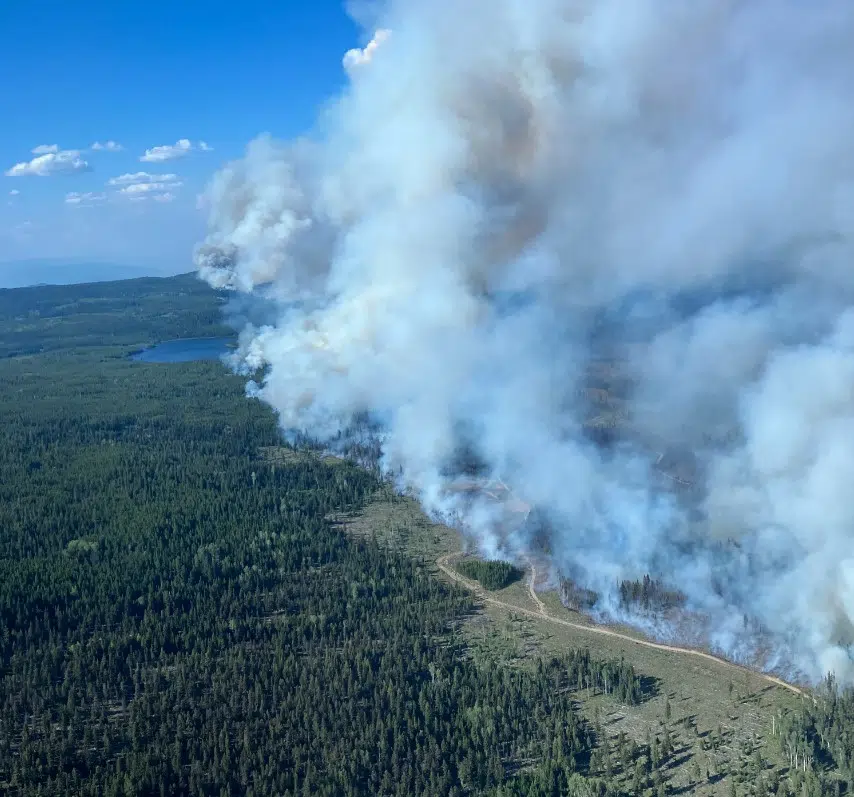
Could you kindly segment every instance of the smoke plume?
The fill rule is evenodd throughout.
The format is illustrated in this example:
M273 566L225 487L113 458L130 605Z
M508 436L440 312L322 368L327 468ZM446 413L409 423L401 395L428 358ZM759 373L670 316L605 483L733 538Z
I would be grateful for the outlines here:
M364 416L380 431L384 467L436 514L458 513L484 553L515 557L536 547L549 553L557 571L609 598L620 580L651 574L687 595L689 611L708 619L707 644L734 657L815 679L832 670L842 682L854 683L854 272L854 4L838 0L803 5L785 0L391 0L379 18L381 34L346 58L350 81L308 139L285 143L262 136L212 181L210 234L196 252L200 275L213 285L264 297L276 322L244 327L238 359L244 372L264 371L253 391L278 411L282 425L331 441ZM542 519L538 527L508 524L503 505L453 486L460 473L502 479Z

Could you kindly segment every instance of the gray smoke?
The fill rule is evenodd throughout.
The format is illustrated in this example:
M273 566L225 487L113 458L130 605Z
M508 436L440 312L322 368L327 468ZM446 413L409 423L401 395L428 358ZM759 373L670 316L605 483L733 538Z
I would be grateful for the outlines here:
M545 519L555 569L607 595L619 580L651 573L687 594L690 608L708 619L708 644L733 656L817 678L832 670L842 682L854 682L854 273L854 8L849 0L827 0L807 6L782 0L391 0L379 17L381 35L346 58L350 84L327 109L313 138L284 144L263 136L212 181L210 234L196 254L200 274L213 285L262 296L278 308L275 323L244 328L239 359L244 370L266 369L256 393L278 411L283 427L331 439L366 412L382 431L384 465L437 514L459 513L485 553L519 557L534 543L526 529L508 530L500 503L449 489L462 454L477 462L479 475L501 478Z

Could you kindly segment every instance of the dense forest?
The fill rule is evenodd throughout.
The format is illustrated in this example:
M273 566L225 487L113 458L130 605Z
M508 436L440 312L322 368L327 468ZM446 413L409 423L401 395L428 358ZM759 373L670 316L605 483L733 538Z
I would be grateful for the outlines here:
M75 285L52 285L0 290L0 358L54 351L100 349L104 347L152 343L175 338L232 335L234 331L223 324L223 308L227 298L216 294L190 273L166 279L149 278Z
M523 574L521 570L506 561L490 560L466 559L457 563L456 568L461 574L480 583L483 587L489 590L500 590L521 579Z
M623 666L572 659L552 664L567 688L556 688L556 675L476 663L466 656L454 622L472 608L470 595L439 580L422 565L365 540L350 539L326 520L331 513L358 507L378 486L374 475L353 465L305 455L282 462L267 462L258 452L281 441L273 416L262 404L245 399L242 382L215 362L161 365L130 362L126 353L173 330L182 337L206 333L214 294L182 316L180 291L156 290L151 301L169 325L115 330L107 341L122 340L127 347L91 345L111 319L118 326L115 291L99 288L107 304L96 320L61 315L53 287L30 328L21 325L23 297L7 292L5 352L43 352L5 358L0 376L0 791L22 795L431 794L555 794L583 787L606 793L596 779L572 779L587 771L596 736L575 709L574 689L592 685L638 700L637 678ZM119 300L145 311L145 294ZM86 296L69 296L79 306L89 306Z
M573 649L523 667L471 656L460 624L477 609L471 594L445 582L425 563L366 538L349 537L330 517L360 508L379 486L375 473L343 460L323 459L309 449L274 459L264 453L282 445L274 416L262 404L245 398L243 383L216 362L152 364L129 361L128 352L164 338L219 335L220 297L186 277L91 286L0 291L0 793L14 795L352 795L519 796L667 794L669 768L680 754L668 724L646 739L613 738L581 709L591 698L629 707L649 700L647 680L628 663ZM823 771L851 772L852 697L828 698L774 728L805 795L820 794L829 782ZM471 576L494 589L519 576L509 565L490 563ZM359 456L369 462L374 454L368 442Z
M791 769L796 773L796 794L799 786L801 791L816 793L841 793L846 785L845 794L854 794L854 693L850 690L840 691L832 676L828 676L821 689L817 690L813 701L808 701L803 712L781 716L775 724L773 732L781 753L787 760ZM833 769L840 773L841 779L832 784L832 792L826 788L822 791L821 773Z
M645 575L643 579L631 581L625 580L620 583L619 590L619 602L622 609L656 613L679 607L685 603L685 597L681 592L668 588L661 582Z

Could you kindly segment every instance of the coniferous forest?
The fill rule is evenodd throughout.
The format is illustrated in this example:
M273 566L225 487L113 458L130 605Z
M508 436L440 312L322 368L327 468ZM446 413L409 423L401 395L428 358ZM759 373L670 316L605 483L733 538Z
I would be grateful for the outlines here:
M153 364L130 361L129 351L167 338L220 335L219 297L199 283L183 278L0 293L0 793L25 796L238 795L526 795L664 794L665 785L654 770L668 765L670 731L644 747L626 739L609 752L579 708L586 695L598 693L624 706L644 701L643 678L625 661L602 660L580 649L523 668L468 655L459 623L475 609L471 594L440 579L426 564L365 538L349 537L328 517L360 508L379 486L374 472L307 453L274 459L260 453L282 444L275 418L263 404L245 397L243 381L216 362ZM811 738L813 759L830 758L850 772L850 703L838 702L784 727L781 743L793 756L805 756L799 740ZM506 566L490 564L471 574L493 589L519 576Z
M31 313L36 290L1 292L6 356L0 367L0 792L24 795L450 794L557 794L587 765L594 737L574 708L572 691L555 688L555 676L474 663L465 655L453 623L472 608L469 595L438 580L421 565L364 540L349 539L325 519L333 512L356 508L377 488L376 476L355 466L308 456L271 464L258 451L281 442L274 417L266 407L244 397L243 383L216 362L149 364L129 361L130 349L174 335L210 334L212 315L205 312L202 285L182 284L183 298L149 280L120 292L103 290L87 326L92 303L73 296L78 312L69 314L62 290L51 288ZM134 339L128 339L123 301L138 314L153 307L147 335L137 319ZM90 327L101 331L113 323L124 346L94 346ZM570 661L552 664L565 680L577 677ZM181 301L194 304L193 315L179 316Z
M485 588L489 590L499 590L520 579L523 574L519 569L507 562L495 560L483 560L470 559L460 561L457 565L457 570L465 576L477 581Z

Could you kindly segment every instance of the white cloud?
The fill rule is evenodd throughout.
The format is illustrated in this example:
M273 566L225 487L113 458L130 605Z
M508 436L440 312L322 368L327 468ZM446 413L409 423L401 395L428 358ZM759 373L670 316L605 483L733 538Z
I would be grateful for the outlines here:
M157 146L149 149L138 159L143 162L161 162L178 159L183 157L194 150L203 151L211 151L212 149L206 142L200 141L195 144L188 139L184 138L179 140L173 145L167 145Z
M105 193L85 192L71 192L66 194L65 201L68 204L77 205L93 203L104 201L106 197Z
M8 192L10 196L14 197L19 195L20 191L17 189L13 189Z
M175 144L158 146L148 149L138 160L145 162L160 162L177 159L183 157L192 150L192 144L189 139L181 139Z
M177 174L155 174L141 171L134 173L126 173L110 179L107 184L110 186L121 186L139 183L168 182L172 182L177 180Z
M365 65L371 61L378 47L391 35L391 31L387 29L380 29L375 32L373 37L367 45L363 48L354 48L347 51L343 57L342 62L345 69L348 73L352 73L353 70Z
M33 150L34 153L39 152L43 153L29 161L17 163L6 171L5 175L10 177L31 176L49 176L59 174L68 174L89 171L90 168L88 162L81 158L79 150L58 150L51 149L56 145L41 145Z
M131 195L150 194L167 191L170 189L181 187L182 181L174 181L150 182L140 182L127 185L120 189L120 193L127 195Z
M97 141L92 144L91 149L97 151L101 150L115 152L121 151L124 149L122 145L112 140L109 140L105 142L101 142Z
M59 152L60 149L58 145L54 144L49 145L43 144L35 147L31 150L32 154L39 155Z
M151 192L133 193L126 196L128 200L136 203L151 200L160 203L168 203L173 201L177 198L174 193L160 189L156 192L152 191Z
M176 174L154 174L142 171L134 173L127 173L110 179L107 185L118 187L118 195L133 202L141 202L150 198L155 201L164 203L173 201L176 197L172 190L179 188L184 184L178 179Z
M150 200L160 203L170 203L176 199L176 195L168 191L163 191L156 193L141 193L128 195L127 198L130 202L138 203Z

